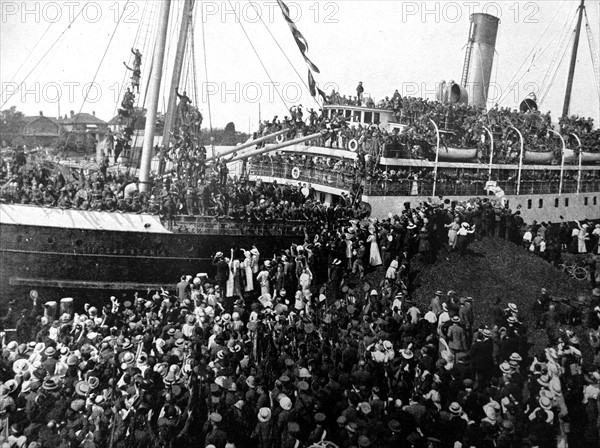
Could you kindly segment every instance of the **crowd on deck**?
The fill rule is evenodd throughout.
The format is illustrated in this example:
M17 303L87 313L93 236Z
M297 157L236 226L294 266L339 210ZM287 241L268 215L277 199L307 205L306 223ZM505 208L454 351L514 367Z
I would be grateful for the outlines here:
M570 117L564 117L559 120L559 124L562 134L567 135L574 133L580 138L582 147L587 151L596 153L600 152L600 129L593 129L593 120L590 118L584 119L586 118L575 116Z
M525 148L530 151L543 152L555 152L558 158L562 145L558 137L548 131L552 128L550 113L542 113L535 108L518 111L507 107L501 108L496 106L485 112L480 108L459 102L444 102L412 97L404 97L396 90L391 97L387 96L377 103L370 97L359 101L358 96L346 97L333 90L324 103L330 105L361 106L393 111L397 121L410 126L408 133L416 133L435 147L435 134L429 120L433 120L440 128L453 132L444 134L444 140L442 144L456 148L479 148L483 156L487 151L485 125L495 136L498 161L513 162L519 151L518 136L511 127L515 127L522 132ZM599 129L593 130L593 119L574 116L558 120L561 133L565 135L576 131L582 140L582 145L585 151L600 152Z
M424 204L404 210L381 221L362 219L329 222L317 233L277 254L261 254L256 247L214 254L211 273L184 276L171 290L143 291L75 309L72 298L45 304L33 294L33 308L8 312L2 320L5 329L15 327L15 332L2 332L2 357L0 372L0 437L4 446L37 448L98 447L147 447L264 448L326 446L326 440L342 448L390 447L440 448L469 447L597 447L599 442L600 358L600 288L572 302L560 300L544 289L523 308L497 298L486 320L479 319L481 298L454 291L439 291L425 301L416 301L411 265L417 257L429 264L438 251L456 250L466 256L471 238L493 235L521 243L519 213L496 207L487 200L475 200L442 208ZM551 239L558 237L554 227L533 223L532 233ZM547 348L531 350L531 332L542 329ZM364 274L379 269L386 274L381 284L366 284Z
M2 202L79 210L150 213L171 217L179 214L207 216L226 217L255 222L274 220L293 220L328 221L335 219L363 218L364 211L355 200L356 196L344 196L335 207L325 207L316 197L315 191L309 184L283 185L241 181L229 176L222 183L218 172L209 172L205 179L194 184L170 175L156 180L150 192L140 192L134 179L123 174L107 173L93 173L87 176L80 172L70 173L68 182L62 172L48 169L40 165L37 170L28 169L11 176L0 190L0 198Z

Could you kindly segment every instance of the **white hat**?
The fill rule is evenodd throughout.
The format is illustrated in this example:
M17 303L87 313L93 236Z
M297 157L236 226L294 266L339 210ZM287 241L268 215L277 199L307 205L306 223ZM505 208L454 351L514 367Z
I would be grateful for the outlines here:
M292 402L291 401L287 396L284 396L279 399L279 404L281 407L283 409L288 411L291 410L292 406Z

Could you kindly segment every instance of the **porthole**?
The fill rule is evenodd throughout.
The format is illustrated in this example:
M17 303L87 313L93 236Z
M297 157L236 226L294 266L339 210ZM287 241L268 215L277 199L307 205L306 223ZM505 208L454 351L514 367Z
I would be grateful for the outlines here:
M78 238L75 242L75 244L77 247L81 247L83 244L83 240L79 239Z
M47 241L49 244L53 244L54 242L54 238L52 237L48 237Z
M16 238L17 243L21 243L23 240L23 239L22 235L18 235Z

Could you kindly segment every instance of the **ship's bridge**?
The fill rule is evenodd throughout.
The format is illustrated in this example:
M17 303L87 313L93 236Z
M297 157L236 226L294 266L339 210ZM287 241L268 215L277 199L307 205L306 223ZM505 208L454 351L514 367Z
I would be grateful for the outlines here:
M389 131L396 129L402 131L406 126L397 122L394 112L388 109L372 108L360 106L342 105L325 105L324 110L326 117L330 120L341 114L346 120L349 126L354 127L361 125L364 127L370 127L375 125L382 129Z

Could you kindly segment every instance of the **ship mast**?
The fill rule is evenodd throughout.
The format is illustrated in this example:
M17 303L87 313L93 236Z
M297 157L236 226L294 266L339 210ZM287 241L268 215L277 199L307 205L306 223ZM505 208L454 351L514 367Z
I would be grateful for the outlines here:
M571 58L567 84L564 103L562 116L567 118L569 111L573 84L575 69L581 29L583 15L585 7L584 4L585 0L581 0L580 6L578 7L579 11L577 26L575 30L575 36Z
M144 138L140 167L139 184L140 193L148 191L150 176L151 162L153 154L154 138L155 126L159 100L164 58L168 29L171 0L162 0L161 5L159 21L159 30L156 43L156 57L154 58L148 96L149 100L145 125Z
M188 34L190 24L195 0L185 0L183 8L182 18L173 72L170 86L169 87L169 97L163 135L163 144L166 150L169 147L171 132L176 121L175 117L177 96L175 89L179 84L181 77L182 69ZM159 169L159 174L162 170L162 165Z

